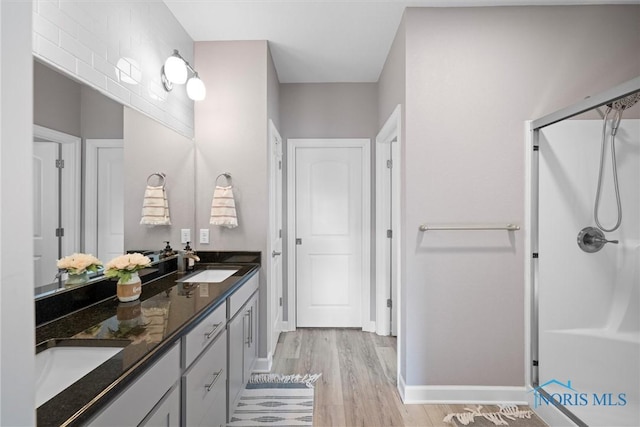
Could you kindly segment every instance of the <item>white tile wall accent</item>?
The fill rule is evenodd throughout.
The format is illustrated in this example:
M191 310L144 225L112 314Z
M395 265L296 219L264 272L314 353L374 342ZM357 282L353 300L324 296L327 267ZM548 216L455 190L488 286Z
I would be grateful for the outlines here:
M176 49L191 63L193 63L193 41L161 0L151 0L143 2L113 2L34 0L33 15L33 52L37 58L59 69L121 103L144 113L188 137L194 137L194 104L186 95L185 86L175 86L173 92L167 93L162 86L159 71L166 58Z

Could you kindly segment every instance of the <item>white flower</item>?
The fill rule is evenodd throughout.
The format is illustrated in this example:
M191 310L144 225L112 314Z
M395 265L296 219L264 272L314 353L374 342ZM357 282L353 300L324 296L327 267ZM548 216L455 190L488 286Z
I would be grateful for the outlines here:
M110 277L117 277L125 281L131 277L131 273L135 272L150 265L151 261L149 258L139 253L135 253L131 254L127 254L119 256L109 261L106 265L105 276Z
M57 268L66 270L72 274L80 274L89 271L96 271L99 266L102 266L102 262L91 254L76 253L57 260Z

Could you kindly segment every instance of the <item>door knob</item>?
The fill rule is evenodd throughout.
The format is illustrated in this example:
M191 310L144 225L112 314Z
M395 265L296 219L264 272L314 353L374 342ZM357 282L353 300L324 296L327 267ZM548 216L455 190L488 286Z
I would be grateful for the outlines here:
M281 252L275 251L275 249L272 253L272 257L275 257L281 255Z

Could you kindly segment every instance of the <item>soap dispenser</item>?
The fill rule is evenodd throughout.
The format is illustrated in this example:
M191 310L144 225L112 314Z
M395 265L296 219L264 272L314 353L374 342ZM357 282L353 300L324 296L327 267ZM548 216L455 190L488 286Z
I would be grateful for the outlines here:
M165 241L166 245L162 252L162 257L166 258L174 255L175 253L175 251L171 248L170 243L169 241Z
M192 271L194 270L195 262L200 260L193 250L190 246L190 242L187 242L185 247L184 250L184 256L186 259L186 270L188 271Z

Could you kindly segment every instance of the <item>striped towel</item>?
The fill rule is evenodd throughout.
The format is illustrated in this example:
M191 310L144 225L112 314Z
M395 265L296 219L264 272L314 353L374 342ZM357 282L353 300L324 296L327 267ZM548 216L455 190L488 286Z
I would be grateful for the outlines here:
M147 185L144 195L141 220L139 224L150 225L171 225L166 191L164 186L151 186Z
M234 228L238 226L235 204L232 188L231 186L224 187L216 186L214 191L211 210L210 224L222 226L229 228Z

